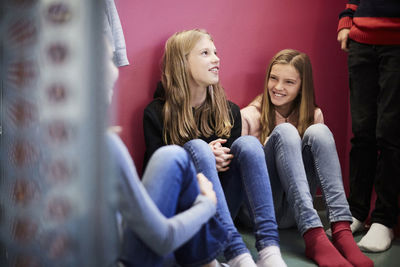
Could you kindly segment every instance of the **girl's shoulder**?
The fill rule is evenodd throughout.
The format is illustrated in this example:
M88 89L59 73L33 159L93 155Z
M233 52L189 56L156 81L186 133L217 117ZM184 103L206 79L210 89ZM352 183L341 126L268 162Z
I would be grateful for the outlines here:
M146 107L145 110L150 111L155 110L153 111L157 111L162 110L163 106L164 106L165 102L163 99L159 98L157 98L153 99Z
M316 114L322 114L322 112L321 108L317 107L315 107L314 112Z
M324 123L324 120L322 111L319 107L315 107L314 112L314 121L315 125L317 123Z
M238 105L233 102L229 100L227 100L228 104L228 107L233 115L238 114L240 113L240 109Z
M259 95L250 102L247 106L242 109L241 110L242 115L246 116L247 115L254 115L260 113L261 113L261 105L262 99L262 95L263 94Z
M144 120L153 121L154 123L154 120L161 121L163 116L163 109L165 102L164 100L157 98L158 99L154 99L145 107L144 112Z
M256 96L248 106L253 106L257 108L257 109L261 109L261 106L263 94L259 94L261 95Z
M235 103L229 100L227 100L229 107L229 108L233 109L231 108L235 109L239 109L239 106Z
M248 119L255 117L259 118L261 115L261 109L258 107L253 105L249 105L240 110L242 117L246 118L250 118Z

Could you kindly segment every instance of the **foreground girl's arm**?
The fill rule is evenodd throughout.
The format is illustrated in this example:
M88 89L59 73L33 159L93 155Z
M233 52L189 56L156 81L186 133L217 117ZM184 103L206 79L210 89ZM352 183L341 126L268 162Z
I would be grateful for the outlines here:
M147 246L160 255L164 255L173 251L192 237L210 217L214 215L216 208L216 204L215 196L205 177L200 177L200 189L202 193L196 199L191 208L171 218L167 218L161 213L147 193L140 181L136 172L135 167L127 149L118 136L109 134L109 138L114 158L117 163L117 170L119 175L118 184L118 191L121 196L119 202L119 209L126 225L131 228L134 232Z

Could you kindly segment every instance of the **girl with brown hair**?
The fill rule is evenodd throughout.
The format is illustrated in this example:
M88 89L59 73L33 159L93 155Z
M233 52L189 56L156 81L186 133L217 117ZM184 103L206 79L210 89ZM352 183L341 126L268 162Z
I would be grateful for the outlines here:
M352 218L343 187L340 165L337 154L334 139L332 134L324 122L322 112L315 102L311 63L307 55L295 50L287 49L279 52L272 58L268 68L265 81L264 94L258 97L248 106L241 110L242 118L242 135L251 135L256 137L263 143L270 177L277 222L280 228L288 228L296 225L304 238L306 247L306 256L322 266L373 266L373 262L359 250L353 238L350 228ZM322 223L313 205L313 197L318 186L320 186L325 200L329 220L331 224L333 244L328 239L322 227Z

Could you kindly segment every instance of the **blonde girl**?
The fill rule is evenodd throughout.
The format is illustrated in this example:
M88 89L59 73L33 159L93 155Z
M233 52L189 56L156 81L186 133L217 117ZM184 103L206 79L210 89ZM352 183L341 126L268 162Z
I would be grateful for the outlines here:
M154 100L147 106L144 112L144 131L146 146L145 163L157 148L170 144L182 145L191 156L197 171L202 173L213 182L218 201L217 206L217 215L227 230L231 233L231 237L228 241L224 253L229 265L234 267L239 266L247 267L256 266L247 248L232 221L243 199L249 209L254 225L254 230L256 238L256 246L259 253L257 267L271 266L280 267L286 266L281 256L279 246L279 239L275 217L271 191L263 148L260 142L252 136L241 137L241 119L239 107L226 99L224 91L219 82L220 61L212 38L206 31L196 29L176 33L170 37L166 43L162 71L162 82L159 86Z

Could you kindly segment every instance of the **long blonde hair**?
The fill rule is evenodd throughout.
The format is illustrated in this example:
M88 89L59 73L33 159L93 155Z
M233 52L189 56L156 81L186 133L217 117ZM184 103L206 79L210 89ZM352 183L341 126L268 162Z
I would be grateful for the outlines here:
M271 101L268 90L268 83L272 67L277 64L289 64L297 70L301 79L301 85L299 93L294 102L294 111L299 115L297 128L301 137L305 131L314 121L314 111L317 106L315 100L313 79L311 63L309 57L304 53L291 49L286 49L277 53L272 59L268 67L264 85L264 93L262 98L261 111L261 125L262 129L261 136L261 142L264 143L267 138L275 127L275 115L274 106Z
M166 144L175 144L182 145L188 141L202 136L208 137L214 134L220 137L229 138L232 126L230 119L233 119L229 109L224 90L219 83L208 86L206 99L204 103L193 111L190 103L189 74L187 58L190 52L201 38L205 35L213 41L211 35L204 30L196 29L174 33L167 41L162 61L162 83L165 90L165 103L163 109L163 120L164 122L163 139Z

